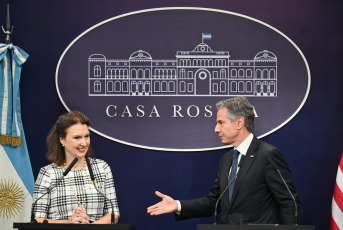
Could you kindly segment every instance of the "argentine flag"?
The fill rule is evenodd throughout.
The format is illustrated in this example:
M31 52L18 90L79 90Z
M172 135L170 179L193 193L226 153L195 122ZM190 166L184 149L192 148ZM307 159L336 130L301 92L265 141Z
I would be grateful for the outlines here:
M19 84L20 79L21 67L28 57L28 54L16 46L11 45L0 44L0 135L0 225L2 230L13 230L13 222L29 222L31 213L32 196L34 188L34 180L30 161L21 119Z
M202 33L202 41L206 40L210 40L212 37L211 33Z

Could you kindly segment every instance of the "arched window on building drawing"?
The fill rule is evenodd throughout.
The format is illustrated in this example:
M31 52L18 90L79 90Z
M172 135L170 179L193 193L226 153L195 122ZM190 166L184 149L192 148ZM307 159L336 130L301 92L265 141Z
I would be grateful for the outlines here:
M186 82L182 81L180 83L180 92L186 92Z
M268 93L268 82L266 81L264 81L262 85L263 89L263 93L266 93L264 94Z
M235 69L231 69L231 76L232 78L236 78L237 76L237 70Z
M144 72L144 78L150 78L150 70L149 69L145 69Z
M160 69L155 69L155 78L159 78L160 76Z
M101 75L101 67L99 65L95 65L97 66L94 66L94 76L96 77L100 77Z
M215 92L218 92L218 83L213 83L212 87L214 88L212 89L214 93Z
M168 86L169 85L168 89L169 87L169 92L175 92L175 83L173 82L169 82Z
M262 77L262 72L259 68L257 71L256 69L256 78L261 79Z
M94 92L101 92L101 82L99 81L95 81L94 84Z
M238 92L242 93L243 91L244 93L244 83L245 82L242 81L238 82Z
M231 82L230 84L231 92L237 92L237 82Z
M137 77L137 73L136 69L132 69L131 72L131 78L133 78L133 79Z
M124 81L122 85L122 92L128 92L128 82Z
M112 81L108 81L107 84L107 92L113 92L113 82Z
M175 78L176 76L176 70L174 68L172 71L172 77Z
M226 82L222 81L220 83L220 92L225 92L226 90Z
M143 69L138 69L138 73L137 78L141 78L140 79L144 78L144 73Z
M275 70L273 69L271 69L269 73L270 75L270 79L276 79L276 77Z
M262 83L259 81L257 81L256 84L256 93L261 93L262 91Z
M269 79L269 73L267 69L264 69L263 72L262 76L263 74L263 79Z
M180 72L180 78L183 79L185 78L185 73L186 73L185 69L181 69Z
M239 69L238 72L238 77L240 78L244 78L244 70L243 69Z
M115 90L115 92L121 92L121 82L120 81L116 81L114 86Z
M162 81L161 86L161 91L163 92L167 92L168 88L167 90L167 82L166 81Z
M276 83L272 81L271 83L270 81L269 90L271 94L275 93L275 88L276 90L275 84Z
M107 69L107 78L112 78L113 76L113 71L115 70L111 69Z
M252 70L251 69L247 69L246 72L246 77L248 78L252 78Z
M156 92L160 92L160 82L159 81L155 81L154 84L154 91Z
M246 81L246 92L250 92L248 93L252 92L252 82L248 81L247 83Z
M220 72L220 79L225 79L226 77L226 70L225 69L221 69Z

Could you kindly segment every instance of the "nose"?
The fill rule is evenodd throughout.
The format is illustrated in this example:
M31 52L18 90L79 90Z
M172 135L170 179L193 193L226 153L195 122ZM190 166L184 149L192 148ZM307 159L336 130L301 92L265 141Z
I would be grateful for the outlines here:
M84 138L82 138L80 143L82 147L83 146L86 146L87 144L87 140Z
M214 132L215 130L215 133L219 133L219 129L218 124L216 124L215 128Z

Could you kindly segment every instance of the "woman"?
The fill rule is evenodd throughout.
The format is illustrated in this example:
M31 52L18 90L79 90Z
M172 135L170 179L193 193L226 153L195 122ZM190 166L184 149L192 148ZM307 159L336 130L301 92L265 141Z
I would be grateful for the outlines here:
M108 198L112 202L114 209L115 223L118 223L119 212L111 169L107 163L102 160L91 158L92 152L90 146L90 134L89 130L90 122L88 118L82 113L75 111L71 111L60 116L48 135L47 140L48 151L47 156L52 163L42 168L41 169L37 178L34 191L34 201L41 196L62 177L65 170L76 157L78 160L71 170L51 192L42 197L37 203L33 210L37 222L62 223L89 224L89 223L100 224L107 224L111 223L111 216L112 208L111 203L104 198L95 188L91 181L86 162L87 157L90 161L93 170L98 190Z

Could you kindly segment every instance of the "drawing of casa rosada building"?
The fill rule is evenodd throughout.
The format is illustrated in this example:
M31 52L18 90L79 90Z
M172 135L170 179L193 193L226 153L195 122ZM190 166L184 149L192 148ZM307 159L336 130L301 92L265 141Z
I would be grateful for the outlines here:
M201 43L192 51L177 51L176 56L176 60L153 60L149 53L141 50L132 53L128 60L108 59L104 56L100 54L94 54L89 57L89 96L117 96L121 95L126 96L199 96L203 95L210 96L260 96L273 97L277 96L277 58L273 53L265 50L256 54L253 60L230 60L229 52L225 51L212 51L210 47L205 43Z

